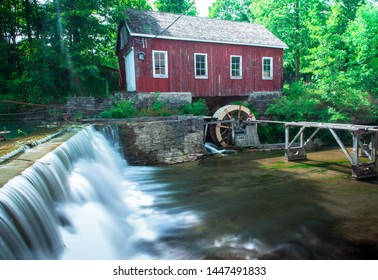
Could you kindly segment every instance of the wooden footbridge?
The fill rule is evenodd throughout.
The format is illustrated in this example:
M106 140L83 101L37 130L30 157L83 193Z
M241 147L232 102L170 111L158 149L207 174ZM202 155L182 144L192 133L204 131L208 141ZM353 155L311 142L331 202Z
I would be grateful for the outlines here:
M356 179L363 179L377 177L377 144L378 126L328 123L310 122L287 122L263 120L257 120L249 110L242 106L238 105L230 105L234 107L222 108L225 114L218 114L222 118L212 118L205 122L205 136L209 130L210 134L217 144L225 147L229 145L254 146L258 148L262 146L259 141L258 137L257 128L258 124L265 123L283 124L285 131L285 142L284 146L285 154L285 159L289 161L306 160L306 145L313 140L317 133L321 130L328 130L332 135L349 161L352 167L352 177ZM336 131L349 131L352 138L352 148L350 153ZM309 138L305 139L304 133L306 129L313 129L314 131ZM289 132L297 131L294 127L300 129L292 138Z
M349 161L352 167L352 177L358 179L377 177L377 140L378 126L357 125L347 124L324 123L310 122L273 122L283 124L285 129L285 158L289 161L303 160L307 159L306 152L306 146L315 136L321 129L326 129L330 132ZM349 152L337 133L338 130L350 131L352 139L352 153ZM315 128L315 130L307 140L304 136L305 129ZM290 133L290 128L298 126L299 130L291 140ZM251 121L250 123L254 125L258 123L271 123L274 121ZM364 161L360 159L364 157Z

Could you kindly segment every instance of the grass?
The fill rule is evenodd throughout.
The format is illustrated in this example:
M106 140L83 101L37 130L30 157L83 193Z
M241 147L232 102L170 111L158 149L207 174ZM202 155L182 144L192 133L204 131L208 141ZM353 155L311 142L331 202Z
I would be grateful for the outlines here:
M349 163L349 161L347 160L338 160L336 161L328 161L326 162L312 161L297 163L288 162L284 161L278 161L274 164L270 165L265 165L260 168L269 169L308 169L318 167L326 167L332 165L344 165Z

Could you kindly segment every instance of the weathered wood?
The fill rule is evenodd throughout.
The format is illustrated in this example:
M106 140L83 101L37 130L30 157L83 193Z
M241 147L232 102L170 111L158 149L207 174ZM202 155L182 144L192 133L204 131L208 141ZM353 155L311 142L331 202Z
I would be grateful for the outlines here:
M319 126L310 137L305 141L304 146L306 146L308 142L310 142L315 136L319 131L321 129Z
M294 138L290 143L288 146L288 148L292 148L291 147L298 138L300 135L301 137L300 142L300 146L303 147L303 133L306 127L302 127Z
M307 159L305 148L305 145L318 133L320 129L328 129L333 136L352 166L352 177L358 179L364 179L378 176L377 163L378 126L343 124L309 122L287 122L263 120L249 120L243 122L243 125L265 123L283 124L285 131L285 159L289 161L302 160ZM349 152L337 134L335 130L345 130L350 131L353 139L353 151L352 156ZM290 126L296 126L301 127L299 131L290 142ZM304 130L307 128L316 128L312 135L304 142ZM371 142L369 149L362 143L361 138L363 136L369 136L370 134ZM360 163L359 153L359 149L368 157L371 162ZM294 147L293 146L298 139L299 137L299 145Z
M135 57L136 89L139 92L180 92L184 91L192 92L194 97L244 96L248 97L251 92L282 92L282 78L283 68L282 64L283 54L283 49L271 49L263 47L246 46L225 44L218 44L202 42L194 42L178 40L167 40L159 38L148 40L148 46L143 49L143 45L136 43L141 37L132 37L124 49L119 50L118 56L120 73L120 90L126 90L126 71L124 57L125 53L132 47L134 47L134 53L143 52L146 54L146 59L140 60ZM152 50L162 50L167 51L168 59L168 78L154 78L152 71L153 67ZM194 53L200 53L207 54L208 78L199 79L195 78L194 67ZM242 65L243 77L240 79L231 79L229 71L224 70L230 67L230 55L242 55ZM273 57L273 80L262 80L262 57Z
M342 150L352 165L354 165L355 164L353 159L342 142L335 131L331 128L329 128L329 130L332 134Z

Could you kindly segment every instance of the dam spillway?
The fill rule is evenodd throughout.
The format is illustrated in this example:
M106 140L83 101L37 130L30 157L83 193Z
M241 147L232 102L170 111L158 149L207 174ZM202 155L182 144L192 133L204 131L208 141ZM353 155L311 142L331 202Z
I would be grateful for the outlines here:
M167 216L151 209L154 199L151 194L147 195L140 190L138 181L148 180L148 175L154 172L154 167L130 167L118 151L117 134L114 127L104 127L102 134L90 126L78 133L60 146L37 161L20 175L13 178L0 189L0 259L115 259L152 258L148 254L136 249L134 245L141 242L152 251L152 243L159 235L159 231L164 230L164 220L170 220ZM161 185L145 182L144 187L157 190ZM148 222L149 219L160 220L159 228L154 228L153 223ZM155 258L163 257L155 252ZM168 221L167 226L173 226Z

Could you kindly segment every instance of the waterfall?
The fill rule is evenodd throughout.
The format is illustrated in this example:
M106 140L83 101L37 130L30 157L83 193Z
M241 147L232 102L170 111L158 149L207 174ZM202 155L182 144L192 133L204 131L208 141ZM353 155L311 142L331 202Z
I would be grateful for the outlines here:
M238 153L235 150L219 149L219 147L212 143L208 142L206 142L204 146L205 148L206 153L209 155L220 154L224 155L225 154L233 154Z
M92 127L88 127L75 135L55 150L49 153L19 175L0 188L0 259L118 259L163 258L153 249L154 243L163 227L170 227L174 224L182 224L192 215L187 213L181 218L175 219L153 209L154 197L140 189L140 183L153 173L154 168L128 166L126 161L113 145L118 145L117 132L108 127L100 133ZM147 183L143 186L149 189L151 194L165 186L153 183ZM142 252L139 247L140 243L149 249ZM154 251L154 256L150 255L148 251Z

